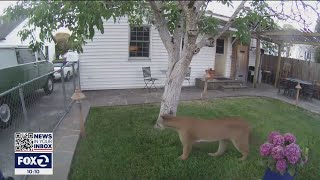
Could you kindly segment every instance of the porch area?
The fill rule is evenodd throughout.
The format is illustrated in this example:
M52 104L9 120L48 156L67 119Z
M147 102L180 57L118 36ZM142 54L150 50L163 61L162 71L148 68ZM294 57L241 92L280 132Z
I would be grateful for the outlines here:
M228 78L220 77L222 78L216 78L208 80L207 81L207 89L210 90L217 90L233 89L238 89L247 88L248 87L246 82L239 80L235 80ZM197 83L195 85L197 88L204 89L206 83L204 78L196 78L195 82Z
M107 106L124 105L128 105L150 103L160 103L163 92L163 89L158 89L158 91L153 92L149 92L143 89L126 89L122 90L107 90L87 91L83 91L87 98L85 99L90 105L92 107ZM225 91L217 90L208 90L207 94L205 98L201 98L202 89L195 87L184 87L181 92L180 101L185 101L205 99L223 98L238 97L267 97L279 100L291 104L295 104L295 100L278 93L278 89L277 89L270 85L266 84L259 84L256 88L252 88L252 84L247 84L248 87L243 89L234 90L226 89ZM320 104L319 100L314 99L311 101L300 100L298 104L299 107L304 109L315 113L320 114L320 109L319 111Z

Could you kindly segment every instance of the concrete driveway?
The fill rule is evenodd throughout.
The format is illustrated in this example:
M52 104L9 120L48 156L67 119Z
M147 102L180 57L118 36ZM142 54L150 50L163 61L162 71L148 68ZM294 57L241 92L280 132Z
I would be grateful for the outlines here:
M66 102L64 99L63 90L61 81L56 81L54 84L54 90L52 94L48 96L45 95L42 89L38 90L30 96L26 98L27 120L25 120L23 115L21 106L14 107L18 110L17 111L13 124L9 128L5 129L0 129L0 168L5 176L14 176L14 132L51 132L65 113L66 112L65 105L69 105L72 101L70 98L74 92L73 79L72 80L65 82ZM15 176L14 179L19 179L23 178L23 176Z

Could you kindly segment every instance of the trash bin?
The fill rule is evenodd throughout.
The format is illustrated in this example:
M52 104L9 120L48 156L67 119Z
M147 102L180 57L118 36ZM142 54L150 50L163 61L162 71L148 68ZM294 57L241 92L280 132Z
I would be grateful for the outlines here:
M0 169L0 180L5 180L5 179Z
M0 180L14 180L14 178L13 177L9 177L5 178L1 170L0 171Z

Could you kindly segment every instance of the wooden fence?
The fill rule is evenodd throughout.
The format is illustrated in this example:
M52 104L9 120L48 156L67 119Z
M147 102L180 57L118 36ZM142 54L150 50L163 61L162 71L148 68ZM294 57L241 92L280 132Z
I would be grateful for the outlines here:
M303 80L312 82L315 81L320 82L320 64L318 63L295 59L282 57L281 60L282 58L280 69L280 74L283 70L283 67L285 63L292 65L288 74L288 77L295 78ZM273 77L272 82L274 83L275 78L276 74L278 57L276 56L266 55L262 55L261 59L262 59L261 69L264 71L271 71Z

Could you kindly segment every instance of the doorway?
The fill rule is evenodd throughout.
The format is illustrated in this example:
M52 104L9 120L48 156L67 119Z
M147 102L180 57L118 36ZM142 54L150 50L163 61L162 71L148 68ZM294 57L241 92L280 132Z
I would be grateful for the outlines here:
M236 74L235 79L243 81L246 81L248 73L248 50L247 46L238 45L237 52L236 70Z
M214 65L215 72L215 76L219 77L223 77L225 76L225 72L226 54L226 42L225 38L220 38L222 39L217 39L215 51L216 51L215 56L215 67Z

